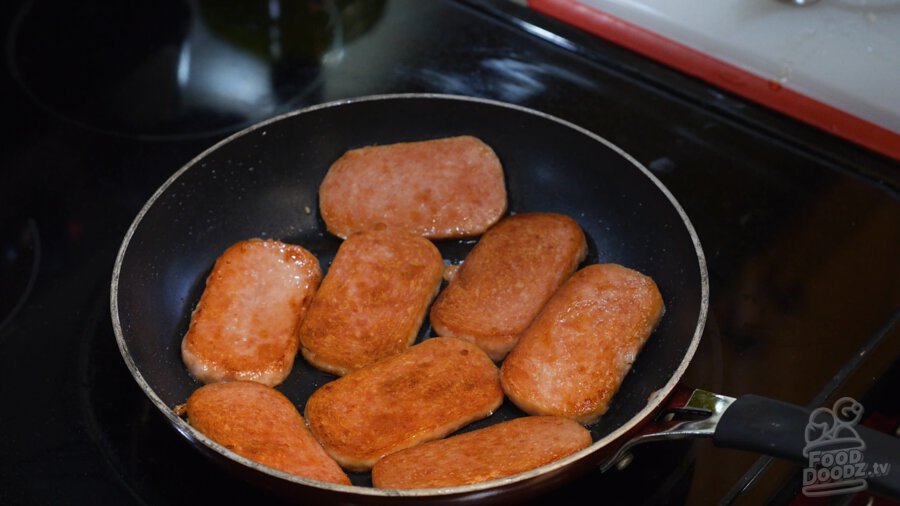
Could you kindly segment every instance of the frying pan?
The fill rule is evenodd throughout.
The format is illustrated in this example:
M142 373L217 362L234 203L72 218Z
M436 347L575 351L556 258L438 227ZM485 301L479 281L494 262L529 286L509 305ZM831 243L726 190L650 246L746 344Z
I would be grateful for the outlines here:
M518 499L558 485L593 466L611 464L623 455L612 450L654 439L712 435L717 444L765 452L802 461L808 413L803 409L752 396L733 399L677 386L696 350L707 315L709 289L703 252L691 222L669 191L645 168L611 143L571 123L522 107L488 100L446 95L408 94L374 96L324 104L284 115L246 129L213 146L172 175L143 207L125 236L115 264L111 290L112 321L121 354L138 384L161 413L190 443L227 468L260 485L297 498L342 503L418 502L445 503ZM640 271L655 279L664 297L666 314L626 377L607 414L590 428L594 442L589 448L538 469L502 479L460 487L404 491L373 489L368 474L351 474L352 486L327 484L286 474L240 457L195 430L172 410L200 386L189 376L181 361L180 343L215 259L232 243L252 237L274 238L307 247L327 269L341 241L327 233L318 212L317 189L330 164L348 149L370 145L430 139L461 134L476 135L493 148L504 165L511 212L558 212L575 218L589 237L588 263L615 262ZM887 436L857 428L867 445L866 462L894 462L890 475L869 481L871 488L900 495L900 444ZM290 377L279 387L301 410L314 389L335 378L309 366L299 356ZM437 241L445 260L462 262L475 239ZM522 415L509 401L490 417L465 429L479 428ZM418 340L432 335L426 321Z

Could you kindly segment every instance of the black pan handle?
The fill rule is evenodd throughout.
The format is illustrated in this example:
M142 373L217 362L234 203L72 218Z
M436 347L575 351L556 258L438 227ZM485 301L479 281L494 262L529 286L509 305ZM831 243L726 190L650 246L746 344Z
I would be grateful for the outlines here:
M812 412L797 406L754 395L745 395L732 402L722 414L713 433L713 439L716 446L752 451L809 464L803 471L804 493L808 495L828 495L870 488L873 492L900 499L900 438L854 424L862 416L862 406L848 398L840 399L833 409L820 408Z

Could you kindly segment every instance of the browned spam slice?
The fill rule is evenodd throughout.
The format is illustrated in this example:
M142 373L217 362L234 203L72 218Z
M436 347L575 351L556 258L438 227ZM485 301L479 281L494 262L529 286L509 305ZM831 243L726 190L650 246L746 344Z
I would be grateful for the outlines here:
M433 140L366 147L348 151L331 166L320 187L319 196L321 214L330 232L344 238L355 232L372 228L380 224L430 238L447 238L479 235L498 220L506 210L507 200L502 167L496 155L488 145L473 136L460 136Z
M291 371L299 343L298 328L320 281L321 271L317 259L302 247L271 240L251 239L234 244L220 256L207 280L203 294L192 315L190 327L182 342L182 358L191 376L205 383L233 380L251 380L273 386L282 382Z
M663 301L656 285L652 279L636 271L615 264L590 265L575 273L558 291L525 332L502 366L501 377L504 391L515 404L528 413L565 416L586 424L594 422L607 411L610 402L645 342L656 326L664 311Z
M530 470L549 463L589 446L592 442L590 432L576 422L567 418L548 416L534 416L514 419L482 429L428 443L391 454L378 461L372 470L373 485L380 488L406 489L460 486L501 478Z
M323 481L350 485L350 481L335 461L331 459L309 432L302 417L292 403L282 394L273 388L254 382L242 381L206 385L195 391L187 401L187 412L190 424L213 440L240 455L264 465L299 476Z
M491 360L475 345L454 338L433 338L411 347L405 351L326 384L313 393L308 400L305 411L310 429L328 453L346 469L356 471L368 470L383 456L405 448L443 437L469 423L488 416L501 404L503 397L498 378L498 370Z
M487 232L466 258L462 266L435 302L430 313L432 327L438 335L461 338L476 343L495 361L502 360L514 345L521 334L556 290L575 270L587 253L585 237L579 225L566 215L546 213L530 213L516 215L505 218Z
M333 262L321 284L300 329L301 350L305 358L315 366L326 371L342 375L404 350L414 341L429 305L440 285L444 265L438 249L429 240L399 230L379 229L352 234L340 247Z

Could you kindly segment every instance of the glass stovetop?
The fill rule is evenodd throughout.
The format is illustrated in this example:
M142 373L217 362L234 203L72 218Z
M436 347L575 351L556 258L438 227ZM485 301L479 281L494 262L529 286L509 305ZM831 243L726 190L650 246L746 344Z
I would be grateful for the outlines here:
M710 269L711 311L704 340L683 382L734 397L749 392L816 407L843 395L856 396L895 431L899 407L883 393L899 387L900 330L887 324L900 305L900 168L891 161L741 100L509 2L321 1L288 8L287 2L247 2L243 11L230 11L201 0L121 4L108 1L77 9L66 3L38 0L1 6L8 56L0 80L6 128L0 185L0 396L6 404L0 418L0 504L173 504L257 501L267 493L230 476L187 445L161 418L133 381L118 352L109 320L108 292L114 257L127 227L145 201L170 174L218 139L258 119L305 105L354 96L398 92L436 92L480 96L524 105L567 119L611 140L653 171L682 204L700 234ZM627 469L589 475L550 495L563 502L587 493L607 504L682 504L792 502L798 467L699 441L639 447ZM220 85L232 72L250 74L251 89Z

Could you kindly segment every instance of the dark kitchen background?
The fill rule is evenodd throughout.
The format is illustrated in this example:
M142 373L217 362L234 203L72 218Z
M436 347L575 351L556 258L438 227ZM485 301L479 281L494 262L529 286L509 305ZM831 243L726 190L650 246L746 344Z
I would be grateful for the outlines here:
M0 165L0 413L0 504L170 504L280 501L267 493L230 476L195 451L164 421L133 380L116 347L109 314L109 286L115 256L126 230L146 200L174 171L220 139L256 121L311 104L362 95L403 92L437 92L484 97L523 105L569 120L612 141L645 165L670 189L692 219L704 247L710 271L711 312L699 350L682 383L731 396L756 393L814 408L851 395L866 407L865 424L895 435L900 424L897 390L900 385L900 166L897 162L790 119L511 2L412 1L217 2L212 0L97 2L31 1L0 5L6 52L0 78L2 113L7 122ZM591 497L604 504L823 504L800 495L800 465L718 448L705 441L654 444L636 449L629 467L585 476L535 502ZM845 501L863 504L870 498L862 493Z

